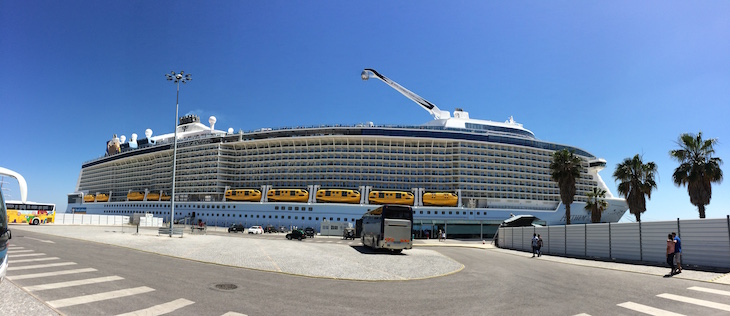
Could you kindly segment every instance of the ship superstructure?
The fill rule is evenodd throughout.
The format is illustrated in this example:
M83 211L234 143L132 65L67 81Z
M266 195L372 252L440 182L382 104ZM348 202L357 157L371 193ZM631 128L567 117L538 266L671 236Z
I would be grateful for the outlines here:
M512 215L527 214L536 216L549 224L565 223L564 207L560 202L559 189L550 176L549 165L554 151L567 148L584 160L572 211L572 223L588 222L591 216L582 209L588 193L595 187L606 190L609 204L602 221L617 222L627 209L625 200L613 197L598 173L607 162L579 148L537 140L533 133L511 118L504 123L471 119L466 111L457 108L453 116L398 85L368 68L361 77L377 77L419 104L434 116L434 120L420 126L403 126L367 124L281 128L266 128L250 131L216 130L213 116L205 126L196 115L182 117L177 128L178 141L175 195L175 218L201 219L209 223L230 224L316 226L324 220L353 222L369 210L379 206L370 201L373 192L397 192L411 194L415 223L457 226L473 232L478 225L498 223ZM169 217L169 203L159 198L171 192L173 133L155 136L148 129L143 140L133 136L128 143L124 136L109 143L120 147L108 146L107 155L84 163L75 193L69 195L69 211L105 214L125 214L146 211ZM235 190L255 191L260 200L229 198ZM274 195L273 189L307 195L291 202ZM457 198L456 206L439 206L453 203L432 203L436 193L440 196ZM84 201L84 196L107 194L109 199L103 203ZM350 194L346 199L323 198L326 190L331 194ZM278 197L271 202L268 197Z

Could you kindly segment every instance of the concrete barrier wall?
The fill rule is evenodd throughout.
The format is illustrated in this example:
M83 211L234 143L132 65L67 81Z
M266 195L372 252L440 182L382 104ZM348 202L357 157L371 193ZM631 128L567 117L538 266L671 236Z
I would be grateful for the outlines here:
M497 238L500 247L531 252L531 240L534 234L540 234L543 239L543 253L567 256L645 262L655 264L663 264L666 259L666 236L672 232L677 232L682 242L682 261L684 265L689 265L730 269L730 215L725 218L633 223L615 223L583 224L564 226L518 227L512 228L500 227Z

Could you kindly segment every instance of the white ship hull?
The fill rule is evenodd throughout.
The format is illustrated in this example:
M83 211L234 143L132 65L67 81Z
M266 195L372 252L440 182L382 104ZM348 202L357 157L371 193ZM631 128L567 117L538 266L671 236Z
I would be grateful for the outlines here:
M208 225L223 226L240 223L247 226L256 225L262 226L271 225L278 226L319 227L322 221L344 222L355 223L364 213L377 207L377 205L326 203L243 202L232 202L175 202L175 219L180 220L185 218L205 221ZM413 206L415 223L428 222L439 223L462 222L498 224L514 215L532 215L543 221L545 225L566 225L565 206L561 203L555 210L544 210L530 209L525 206L497 208L432 207L428 206ZM169 214L170 202L151 202L82 203L68 204L67 213L77 213L113 215L152 212L150 213ZM608 206L602 215L602 222L618 222L627 210L626 202L622 199L607 199ZM590 223L590 214L584 208L585 202L574 202L571 206L571 224ZM158 215L155 217L167 217L167 215Z

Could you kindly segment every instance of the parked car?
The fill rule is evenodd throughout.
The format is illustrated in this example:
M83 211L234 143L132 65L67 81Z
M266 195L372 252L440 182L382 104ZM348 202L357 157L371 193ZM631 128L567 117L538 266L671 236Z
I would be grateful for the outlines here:
M313 238L315 237L315 230L311 227L306 227L304 230L306 237Z
M245 230L245 229L244 225L240 224L232 224L228 229L228 233L234 232L235 233L242 232L242 234Z
M251 234L263 234L263 228L260 226L252 226L248 229L248 233Z
M264 229L264 233L275 233L277 232L276 228L272 225L267 225Z
M297 239L301 241L301 240L306 238L305 232L303 230L299 229L294 229L294 230L286 235L286 237L288 240Z

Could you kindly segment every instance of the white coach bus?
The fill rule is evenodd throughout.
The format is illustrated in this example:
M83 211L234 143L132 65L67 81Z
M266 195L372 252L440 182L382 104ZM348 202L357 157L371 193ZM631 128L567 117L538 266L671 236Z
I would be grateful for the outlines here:
M413 212L410 206L398 205L384 205L364 214L362 218L362 236L361 238L363 245L376 249L384 248L390 250L395 253L399 253L404 249L412 249L412 243Z

